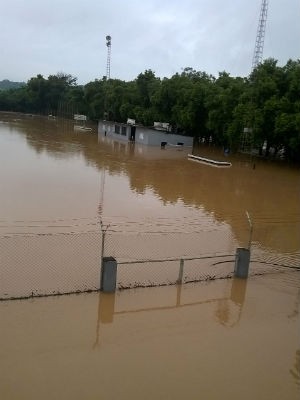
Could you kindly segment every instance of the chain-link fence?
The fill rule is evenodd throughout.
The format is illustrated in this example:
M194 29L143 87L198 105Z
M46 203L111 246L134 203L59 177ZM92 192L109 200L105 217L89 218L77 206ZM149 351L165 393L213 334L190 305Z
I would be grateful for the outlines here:
M186 231L182 232L154 232L129 232L107 231L105 238L105 254L113 257L118 261L117 288L126 288L142 286L155 286L204 280L220 278L231 276L233 269L236 242L230 232L225 229L214 230L212 229L193 232Z
M252 232L245 221L245 237L243 243L237 241L228 224L198 226L182 225L177 228L153 224L149 226L133 223L122 226L122 224L107 225L99 224L97 230L90 232L41 234L20 234L4 235L0 237L0 299L22 298L99 290L100 286L102 257L114 257L117 261L117 288L121 289L125 288L166 285L231 277L234 270L236 248L251 245L251 259L250 274L258 274L277 271L283 267L299 268L300 253L275 253L251 240Z
M1 237L0 242L1 261L0 266L0 298L4 299L77 292L99 289L99 275L101 255L101 233L91 232L93 233L67 234L50 234L22 235Z

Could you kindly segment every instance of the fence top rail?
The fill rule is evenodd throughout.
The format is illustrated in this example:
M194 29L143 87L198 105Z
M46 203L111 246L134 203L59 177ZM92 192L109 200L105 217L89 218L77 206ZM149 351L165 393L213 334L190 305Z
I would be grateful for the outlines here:
M183 260L184 261L188 261L204 259L220 258L229 257L235 256L235 252L230 254L222 254L210 255L194 257L179 257L173 258L153 259L144 259L128 261L118 261L118 265L131 264L139 264L153 262L160 262L175 261L179 261Z

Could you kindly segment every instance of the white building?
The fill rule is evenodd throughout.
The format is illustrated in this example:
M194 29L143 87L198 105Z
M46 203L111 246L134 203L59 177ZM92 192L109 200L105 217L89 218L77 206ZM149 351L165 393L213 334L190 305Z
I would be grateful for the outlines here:
M120 123L109 121L98 121L98 135L107 136L118 140L135 142L146 145L155 146L159 146L164 147L165 145L174 146L193 147L193 137L174 134L166 131L158 130L153 128L145 127L138 125Z

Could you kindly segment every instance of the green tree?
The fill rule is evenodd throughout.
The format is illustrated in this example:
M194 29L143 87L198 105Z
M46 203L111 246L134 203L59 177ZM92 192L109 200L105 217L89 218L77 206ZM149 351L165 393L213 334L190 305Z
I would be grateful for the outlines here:
M245 80L242 78L232 78L227 72L219 73L219 77L214 81L206 98L206 106L208 110L208 115L207 126L212 136L214 142L219 145L230 145L236 147L237 134L236 129L240 129L240 124L236 123L233 123L234 119L238 114L240 115L241 110L236 110L241 101L241 99L245 89Z
M51 113L56 113L60 102L64 102L67 98L67 94L70 89L75 86L77 78L73 77L69 74L61 72L55 75L51 75L48 77L47 84L46 100L48 109Z

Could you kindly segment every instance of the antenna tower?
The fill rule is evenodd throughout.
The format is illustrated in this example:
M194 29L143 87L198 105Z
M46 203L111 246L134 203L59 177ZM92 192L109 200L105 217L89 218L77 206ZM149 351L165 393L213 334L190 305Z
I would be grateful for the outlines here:
M252 63L252 72L262 61L264 42L266 27L267 16L268 6L268 0L262 0L260 14L259 22L257 32L255 46L253 58Z
M111 51L111 36L107 35L106 38L107 54L107 58L106 75L106 79L109 80L110 78L110 69Z

